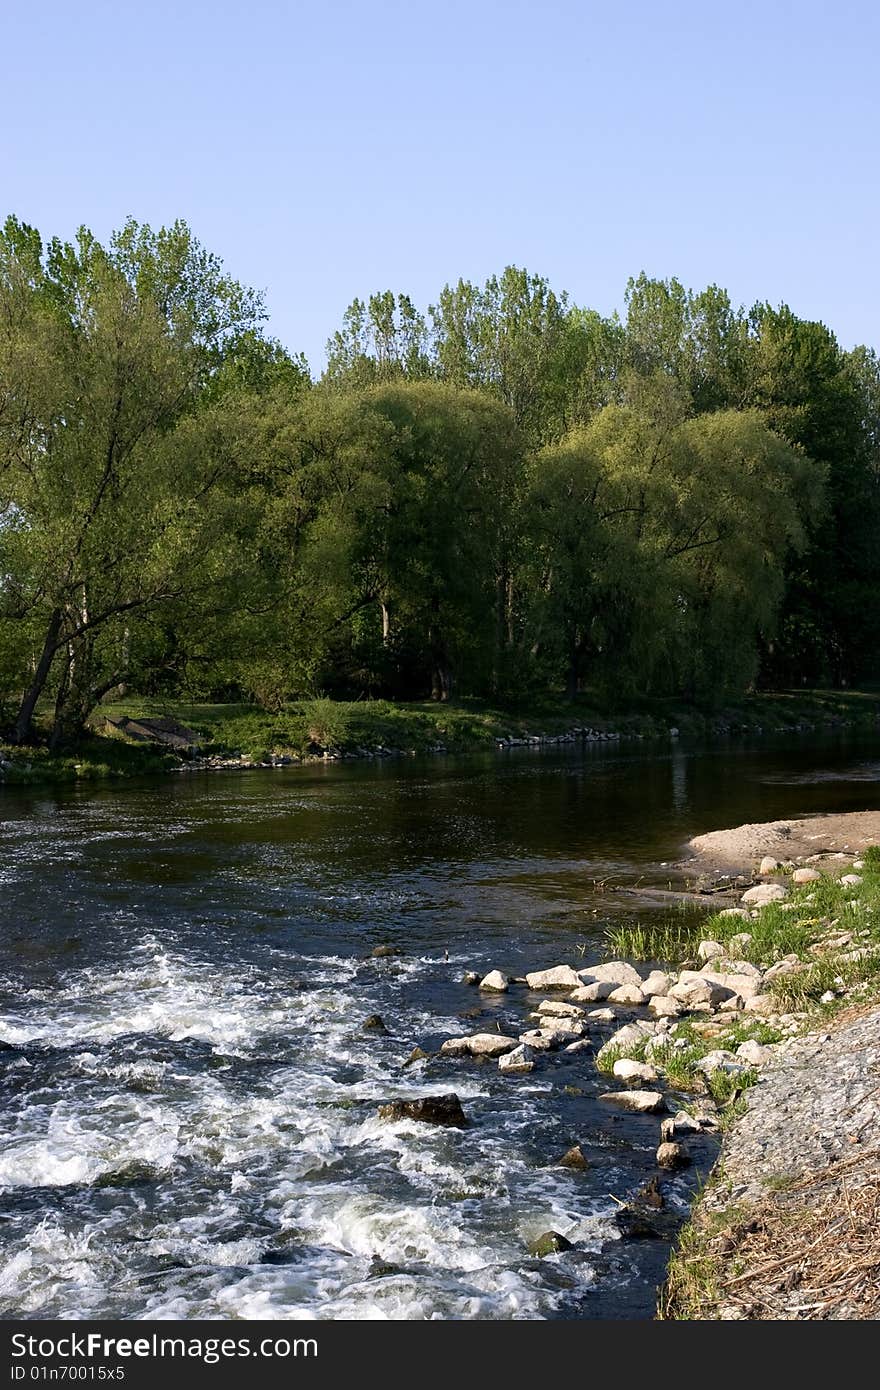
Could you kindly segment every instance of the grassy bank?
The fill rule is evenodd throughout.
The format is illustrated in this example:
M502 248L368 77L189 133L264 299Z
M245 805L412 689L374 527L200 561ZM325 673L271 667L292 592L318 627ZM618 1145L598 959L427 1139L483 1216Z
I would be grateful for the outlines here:
M56 755L43 747L20 749L0 744L0 758L8 764L3 774L7 782L135 776L166 770L173 758L125 741L106 722L127 717L171 716L199 734L201 751L208 755L238 755L259 762L276 756L300 761L327 749L344 756L356 756L381 750L409 754L477 751L511 739L554 738L582 728L626 738L668 738L672 729L685 738L802 731L838 725L876 727L880 721L880 695L862 692L797 691L755 695L710 712L676 700L640 700L621 706L585 696L573 702L549 698L511 709L467 699L443 706L430 702L400 704L382 700L346 702L323 698L292 702L275 714L251 705L195 703L134 697L98 708L92 720L92 736Z
M857 884L839 881L852 867L827 855L821 863L821 878L795 887L784 870L768 879L788 885L788 897L763 907L749 919L721 914L684 921L671 935L667 928L621 927L608 937L609 954L656 960L675 968L699 968L699 942L712 941L731 949L736 958L771 972L760 987L771 997L774 1012L762 1018L744 1012L729 1018L690 1018L675 1025L658 1045L646 1040L600 1053L599 1068L610 1071L619 1056L648 1061L665 1074L668 1084L684 1092L708 1092L722 1107L722 1128L740 1119L746 1107L743 1095L759 1078L758 1069L702 1075L699 1061L718 1048L733 1051L746 1040L768 1047L806 1032L834 1031L836 1020L880 1006L880 848L870 848L856 862ZM771 1247L788 1258L794 1270L810 1242L832 1224L836 1172L807 1173L795 1181L769 1171L764 1177L767 1196L760 1208L718 1204L725 1184L724 1149L722 1155L680 1237L668 1271L660 1312L661 1317L688 1320L743 1316L725 1311L735 1289L738 1298L751 1269L766 1265ZM880 1213L880 1194L868 1184L859 1218L867 1232L869 1217ZM773 1273L785 1272L783 1259Z

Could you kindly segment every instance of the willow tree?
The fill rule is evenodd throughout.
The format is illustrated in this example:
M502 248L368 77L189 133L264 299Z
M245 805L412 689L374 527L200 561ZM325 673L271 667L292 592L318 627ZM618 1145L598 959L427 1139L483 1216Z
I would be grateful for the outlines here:
M104 247L84 228L71 245L54 240L44 246L37 231L9 218L0 240L0 621L26 625L35 642L11 735L17 743L32 738L34 712L44 695L55 702L54 740L76 731L98 699L125 676L133 627L146 615L220 579L222 566L212 563L214 546L224 535L221 494L237 464L224 426L222 402L202 403L203 392L231 340L256 324L262 314L260 298L230 278L181 221L157 233L130 220Z

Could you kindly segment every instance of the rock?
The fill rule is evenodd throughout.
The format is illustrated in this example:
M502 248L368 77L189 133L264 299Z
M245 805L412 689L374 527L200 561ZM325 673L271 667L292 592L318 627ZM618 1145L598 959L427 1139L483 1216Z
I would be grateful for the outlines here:
M499 1070L506 1074L524 1074L533 1070L535 1065L535 1051L527 1045L521 1044L510 1051L499 1056L498 1062Z
M572 1243L559 1233L554 1231L549 1231L528 1242L529 1253L533 1256L539 1258L573 1248Z
M821 879L822 875L814 869L805 867L796 869L792 875L792 882L799 885L817 881Z
M688 1112L680 1109L672 1118L671 1125L673 1134L680 1133L699 1133L702 1127L701 1122Z
M454 1092L445 1094L423 1097L410 1101L396 1100L380 1105L378 1111L380 1118L395 1121L409 1119L424 1123L445 1126L462 1127L467 1124L467 1118L462 1109L459 1097Z
M362 1031L372 1031L387 1034L388 1030L381 1016L377 1014L372 1014L366 1018L362 1026Z
M678 1002L688 1011L709 1010L727 997L728 992L708 980L693 979L681 980L671 988L669 997Z
M599 1099L616 1105L623 1109L637 1113L653 1113L659 1111L663 1105L663 1095L657 1090L629 1090L618 1092L611 1092L600 1094Z
M762 1066L772 1060L774 1053L772 1048L759 1044L756 1040L749 1039L740 1044L736 1050L736 1056L751 1065Z
M530 990L541 991L551 989L573 989L579 987L582 982L579 976L570 966L560 965L541 971L527 973L525 979Z
M593 1046L592 1042L587 1037L565 1045L564 1050L567 1053L576 1053L582 1051L591 1050Z
M731 1074L738 1074L748 1069L746 1064L736 1058L733 1053L725 1049L717 1049L706 1054L694 1064L694 1069L708 1076L719 1070Z
M549 1027L529 1030L519 1035L519 1042L531 1048L541 1051L554 1050L560 1047L565 1043L571 1041L571 1035L560 1030Z
M667 1141L660 1144L656 1153L656 1160L659 1167L669 1170L679 1169L690 1164L691 1158L684 1146L674 1141Z
M452 1055L469 1054L473 1056L485 1056L492 1057L499 1056L516 1048L517 1040L498 1033L479 1033L472 1035L447 1039L441 1046L441 1054Z
M777 1001L770 994L757 994L745 1000L743 1005L745 1012L752 1013L762 1017L769 1017L776 1013L778 1009Z
M665 972L655 970L650 973L641 986L643 994L649 998L658 997L667 995L674 978Z
M585 1010L570 1003L545 1000L538 1007L537 1014L551 1017L562 1018L583 1018Z
M714 991L712 1004L721 1004L728 995L738 994L744 999L759 992L761 984L761 972L755 967L750 966L742 970L732 968L728 971L717 971L709 967L697 972L682 971L679 982L679 987L684 988L702 981ZM731 964L738 966L742 963L736 962Z
M643 1043L646 1038L653 1036L656 1025L641 1021L636 1021L619 1028L602 1046L597 1054L597 1064L610 1049L625 1051L629 1048Z
M609 1003L631 1006L642 1006L646 1001L646 997L641 988L629 983L616 987L608 996Z
M480 978L478 972L472 971L467 971L463 977L462 983L468 986L474 986L478 985Z
M697 952L698 959L704 962L709 962L717 958L725 955L725 948L721 943L713 940L704 940L699 943Z
M768 983L780 976L798 973L807 967L795 955L789 955L767 969L764 975L764 982Z
M850 873L842 876L839 881L841 885L851 886L853 887L861 885L863 881L861 875Z
M397 956L402 954L402 952L390 944L382 944L372 949L370 953L371 958L384 958Z
M592 1010L587 1015L588 1019L598 1022L614 1022L617 1016L612 1008L601 1008Z
M564 1153L561 1158L557 1160L557 1165L571 1169L582 1170L588 1169L589 1165L581 1149L580 1145L575 1144Z
M729 907L721 910L717 915L721 917L738 917L748 919L750 914L746 909L735 907Z
M780 866L778 861L774 858L770 856L765 856L761 861L758 870L758 874L762 876L776 872Z
M829 1004L834 1002L836 998L834 991L829 989L824 992L820 997L819 1002L822 1004Z
M654 1067L631 1059L621 1058L616 1061L613 1066L613 1074L615 1078L627 1081L637 1081L647 1083L657 1082L657 1073Z
M597 981L588 985L581 985L568 996L571 1001L581 1003L605 1001L616 986L610 981Z
M661 1143L671 1142L674 1134L674 1120L670 1117L661 1121L660 1130Z
M649 1000L648 1007L650 1012L657 1018L673 1018L679 1016L683 1010L679 1001L667 995L655 995Z
M498 970L491 970L479 983L479 988L485 991L503 993L508 991L509 987L509 981L508 977Z
M748 932L742 932L731 937L728 943L728 951L732 956L735 952L741 954L753 939L752 934Z
M758 885L746 891L741 898L742 903L761 907L773 902L782 901L787 895L787 890L785 886L776 883Z
M427 1059L430 1055L420 1047L416 1046L405 1060L402 1065L406 1067L413 1064L418 1061Z
M852 868L855 870L862 870L865 866L864 860L860 859L855 859L852 864Z
M587 985L599 982L610 982L614 987L629 983L640 988L642 982L641 977L632 965L624 961L611 961L579 971L579 982Z

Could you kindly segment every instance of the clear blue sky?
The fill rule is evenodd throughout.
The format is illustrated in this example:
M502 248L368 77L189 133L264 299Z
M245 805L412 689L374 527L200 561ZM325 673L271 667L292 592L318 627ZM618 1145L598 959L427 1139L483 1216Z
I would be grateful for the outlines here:
M642 270L697 286L713 281L729 288L736 302L787 301L800 315L823 318L847 347L862 340L880 346L877 224L880 8L875 0L628 1L523 0L291 0L177 0L52 0L16 6L2 4L4 127L0 140L0 206L50 234L70 235L81 222L103 238L129 214L155 225L181 216L239 279L267 290L271 332L320 368L325 342L352 298L381 288L404 290L424 306L448 279L482 279L510 262L546 274L556 288L605 313L621 306L627 277Z

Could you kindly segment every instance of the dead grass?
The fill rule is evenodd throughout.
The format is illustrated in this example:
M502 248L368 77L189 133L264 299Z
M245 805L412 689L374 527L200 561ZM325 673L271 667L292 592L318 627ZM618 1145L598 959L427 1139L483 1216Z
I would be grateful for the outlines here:
M671 1262L658 1316L665 1319L764 1320L875 1320L880 1316L880 1148L872 1148L779 1187L754 1207L721 1213L699 1209Z

